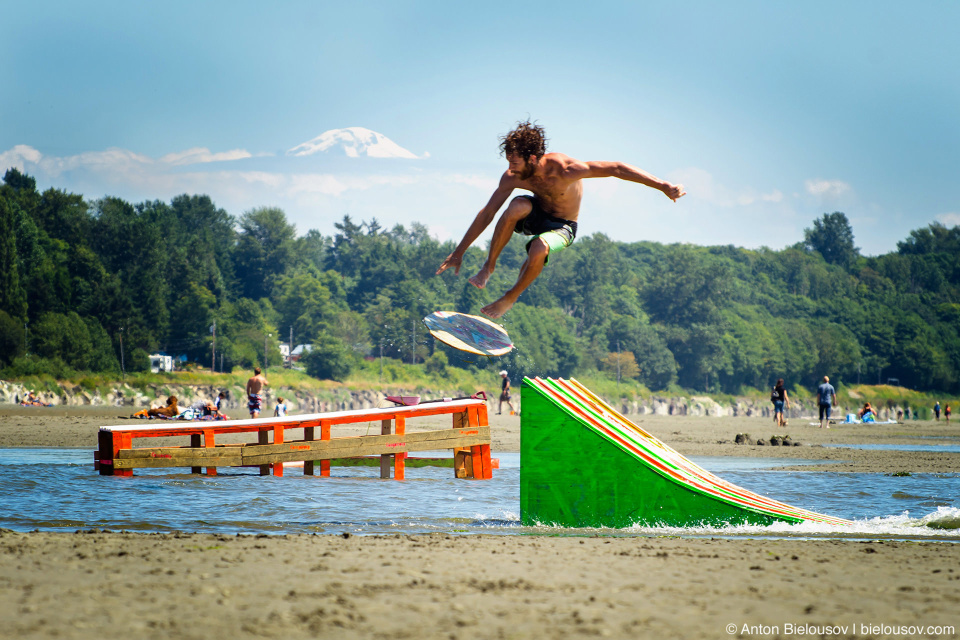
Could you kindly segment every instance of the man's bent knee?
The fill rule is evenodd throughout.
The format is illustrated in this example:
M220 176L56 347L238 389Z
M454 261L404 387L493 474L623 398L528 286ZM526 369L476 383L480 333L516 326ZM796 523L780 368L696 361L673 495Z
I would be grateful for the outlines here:
M525 217L531 213L533 208L532 204L528 198L521 196L517 196L512 200L503 214L503 217L517 221Z
M542 238L538 237L531 241L528 252L528 256L530 260L540 261L545 262L549 254L550 249L548 244Z

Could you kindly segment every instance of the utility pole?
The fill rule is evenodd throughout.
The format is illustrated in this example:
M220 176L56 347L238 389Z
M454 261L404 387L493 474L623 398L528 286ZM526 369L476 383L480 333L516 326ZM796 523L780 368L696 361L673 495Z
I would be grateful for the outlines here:
M620 347L620 343L617 339L617 382L618 398L620 393L621 369L621 365L620 360L621 356Z
M215 347L216 341L216 322L215 319L211 327L211 331L213 336L212 345L212 350L211 371L214 372L216 371L216 351Z
M266 334L264 340L264 373L268 367L267 349L268 347L268 338L273 336L271 334Z
M382 388L383 368L383 338L381 337L379 342L380 370L380 384Z
M289 331L288 356L288 363L291 363L290 356L292 353L294 347L293 340L293 329L291 324Z
M24 345L25 355L29 355L28 331L28 324L26 320L24 323Z
M412 321L412 337L411 360L411 364L415 364L416 360L415 361L416 356L415 352L416 346L416 337L415 339L416 331L416 320L415 317Z
M124 328L122 326L119 331L120 331L120 339L121 361L121 367L122 379L126 378L125 377L125 368L124 357L123 342L122 340Z

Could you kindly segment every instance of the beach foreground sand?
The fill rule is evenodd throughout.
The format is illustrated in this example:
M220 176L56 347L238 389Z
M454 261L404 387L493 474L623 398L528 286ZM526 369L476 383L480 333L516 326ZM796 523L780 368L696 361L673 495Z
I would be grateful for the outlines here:
M957 545L932 542L763 540L422 535L416 536L250 536L107 533L2 533L0 539L0 636L14 638L521 638L609 637L613 638L840 637L958 637L960 586Z
M28 533L0 530L0 638L556 638L587 637L638 638L810 637L883 638L960 636L960 545L946 542L835 540L703 539L455 535L341 536L244 536L108 532ZM749 432L755 439L779 433L767 419L643 417L636 422L688 456L752 456L840 462L801 469L867 472L960 472L960 453L840 450L819 446L836 443L924 444L958 442L960 427L932 422L820 429L795 422L786 432L803 447L738 446L731 443L736 433ZM0 447L95 447L98 426L121 423L125 410L106 408L38 408L0 407ZM490 415L494 451L519 451L519 418ZM447 428L445 419L408 428ZM361 425L333 435L357 435L369 430Z

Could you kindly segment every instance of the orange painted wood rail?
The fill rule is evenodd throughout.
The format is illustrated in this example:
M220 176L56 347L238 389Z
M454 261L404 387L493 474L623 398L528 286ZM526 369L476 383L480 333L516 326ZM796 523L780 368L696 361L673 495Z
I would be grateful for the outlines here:
M168 421L160 423L102 426L98 435L98 449L95 453L95 467L103 475L131 476L134 468L190 467L195 474L206 468L207 475L215 475L217 467L259 466L261 475L283 476L283 462L303 461L305 475L313 475L318 462L321 476L330 476L330 459L381 455L381 478L389 478L392 466L394 479L403 479L407 452L452 449L455 453L454 473L457 478L488 479L492 477L490 450L490 430L485 402L476 398L411 406L310 414L276 418L199 422ZM452 415L452 429L407 432L407 419L444 414ZM339 425L377 422L381 423L380 434L333 438L330 429ZM133 446L134 439L166 438L189 437L189 446ZM215 444L218 434L257 433L257 442L237 444ZM284 431L303 428L303 440L286 440Z

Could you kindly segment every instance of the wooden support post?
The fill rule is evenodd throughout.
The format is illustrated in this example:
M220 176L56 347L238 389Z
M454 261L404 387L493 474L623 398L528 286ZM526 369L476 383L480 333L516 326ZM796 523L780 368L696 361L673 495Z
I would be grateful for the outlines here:
M304 462L304 475L314 476L314 461L310 460ZM304 441L314 441L314 427L304 427Z
M390 479L391 454L382 454L380 464L380 475L381 479ZM391 435L391 420L382 420L381 425L381 435Z
M275 444L282 444L284 441L284 430L283 426L279 424L275 424L273 430L274 437L272 442ZM276 477L283 477L283 462L275 462L273 465L273 475Z
M114 475L114 462L115 456L112 433L107 431L100 431L98 434L98 443L99 449L97 453L98 467L100 475Z
M258 444L263 445L269 444L269 432L265 430L260 430L258 433ZM261 464L260 467L260 475L263 476L269 475L271 468L271 464Z
M484 473L483 475L483 479L492 479L492 468L490 446L485 444L480 446L481 449L482 463Z
M473 478L473 468L472 464L471 451L469 447L454 448L454 470L455 478L462 479Z
M215 432L212 430L204 430L203 433L204 444L205 448L215 448ZM217 475L217 468L208 466L206 469L206 475L211 476Z
M331 428L329 422L321 421L320 425L321 431L321 440L328 441L331 439ZM320 463L321 473L321 477L330 477L330 460L321 460Z
M471 446L472 476L475 479L480 479L484 478L482 459L482 453L481 446Z
M132 449L132 435L128 434L114 434L113 443L114 441L114 458L118 457L119 451L121 449ZM114 475L129 477L133 475L133 469L122 469L114 471Z
M201 434L191 434L190 439L190 446L193 448L202 448ZM202 467L195 467L197 466L191 468L191 473L196 474L202 473Z

